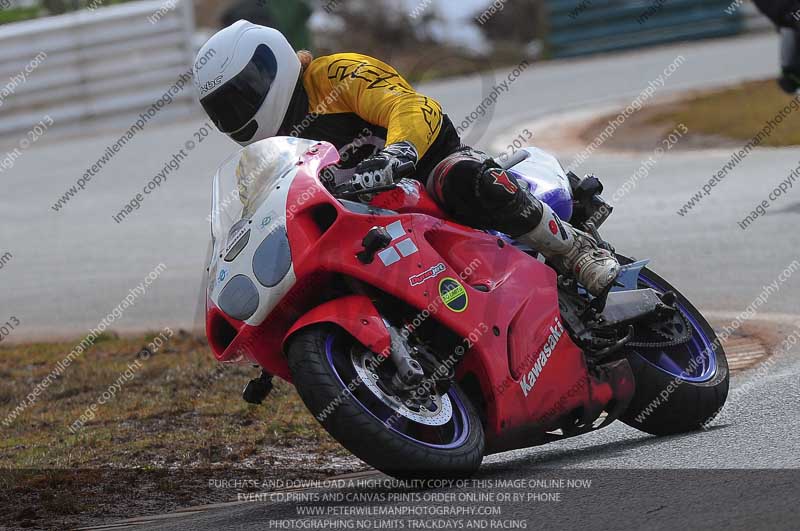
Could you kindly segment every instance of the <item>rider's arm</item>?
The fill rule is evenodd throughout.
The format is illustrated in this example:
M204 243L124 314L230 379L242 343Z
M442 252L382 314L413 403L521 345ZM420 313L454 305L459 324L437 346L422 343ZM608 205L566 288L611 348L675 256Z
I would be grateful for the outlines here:
M416 92L406 80L402 78L394 68L376 59L360 54L348 53L321 57L313 62L306 73L310 78L306 84L319 92L315 95L318 102L316 112L327 114L342 112L353 112L368 122L387 129L386 145L407 141L413 144L422 158L436 139L442 127L442 107L437 101Z

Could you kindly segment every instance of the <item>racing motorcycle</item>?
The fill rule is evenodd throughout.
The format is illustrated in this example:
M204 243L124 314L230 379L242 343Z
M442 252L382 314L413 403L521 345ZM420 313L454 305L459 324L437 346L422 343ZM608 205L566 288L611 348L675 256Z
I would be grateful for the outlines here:
M666 281L647 268L648 260L635 261L617 254L624 268L612 291L594 299L570 276L557 274L536 250L521 246L505 235L474 229L452 221L416 180L404 179L378 190L368 203L353 190L325 188L326 171L340 161L336 148L328 143L291 138L272 138L249 145L222 164L215 177L211 218L213 241L207 296L207 337L218 361L257 364L262 373L245 387L244 400L260 404L270 391L274 375L293 384L310 412L333 437L363 461L396 478L466 476L476 472L484 455L552 442L602 428L617 420L650 434L665 435L700 429L713 419L725 403L730 379L726 358L715 332L694 306ZM503 164L531 193L576 227L590 233L607 249L611 249L597 231L613 209L601 199L602 185L596 177L568 175L552 155L533 147L522 150Z

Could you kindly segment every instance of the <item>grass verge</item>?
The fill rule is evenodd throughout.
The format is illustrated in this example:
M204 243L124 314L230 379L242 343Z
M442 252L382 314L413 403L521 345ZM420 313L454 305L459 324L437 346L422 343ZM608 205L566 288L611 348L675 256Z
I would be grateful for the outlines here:
M261 407L248 404L241 399L242 386L258 372L250 366L224 366L217 363L204 341L184 333L176 333L153 355L142 352L153 336L136 338L105 337L79 358L39 396L38 400L8 425L0 424L0 521L17 527L62 528L168 510L187 505L236 500L236 492L209 486L209 479L248 477L269 478L316 478L367 468L330 438L309 414L291 385L276 381L276 387ZM74 346L70 343L15 346L0 349L0 423L46 377ZM73 433L69 427L94 404L94 418ZM126 372L134 377L120 379Z
M780 90L773 79L747 82L725 88L699 93L692 93L680 101L650 105L631 115L606 143L605 148L651 150L659 146L664 138L681 124L686 126L688 133L673 147L682 148L737 147L746 143L761 131L782 109L790 104L793 98ZM783 147L800 145L800 112L794 109L760 145L764 147ZM592 142L615 116L606 116L591 123L580 135L583 141Z

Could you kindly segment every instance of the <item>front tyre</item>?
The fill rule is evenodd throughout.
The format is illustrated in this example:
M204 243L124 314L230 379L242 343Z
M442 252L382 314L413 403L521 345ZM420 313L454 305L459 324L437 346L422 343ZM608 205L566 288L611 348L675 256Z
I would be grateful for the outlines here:
M378 470L398 478L467 477L478 469L484 454L484 434L481 422L469 400L454 383L444 395L430 389L428 407L419 407L392 396L391 380L387 376L393 365L389 359L377 365L362 361L379 359L340 328L327 325L316 325L302 330L292 337L287 349L289 367L296 387L304 403L329 434L355 455Z
M645 267L639 275L638 288L652 288L660 293L671 291L676 294L676 304L693 329L691 339L682 345L665 348L632 348L627 358L633 370L636 384L636 392L628 408L619 419L630 426L653 435L667 435L687 432L704 428L717 416L726 401L729 385L729 370L724 350L712 327L695 307L665 280ZM629 259L620 256L622 264L630 263Z

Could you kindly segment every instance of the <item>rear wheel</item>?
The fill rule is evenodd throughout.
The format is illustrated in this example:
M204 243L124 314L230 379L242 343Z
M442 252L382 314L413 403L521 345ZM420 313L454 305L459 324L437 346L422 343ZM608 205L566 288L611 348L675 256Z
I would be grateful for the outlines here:
M469 400L454 383L444 394L433 388L413 401L395 391L396 385L392 383L393 363L374 354L337 326L317 325L302 330L294 335L288 347L288 360L295 386L308 409L328 432L346 448L358 457L379 470L398 478L431 477L459 477L471 475L481 465L484 449L484 435L481 422Z
M729 372L726 357L720 342L713 329L697 309L671 285L655 273L645 268L640 273L638 282L639 288L651 288L660 293L671 291L676 295L676 304L691 329L685 332L691 333L690 339L678 345L658 348L630 347L628 356L636 381L636 391L632 402L620 419L632 427L654 435L666 435L687 432L703 428L716 417L726 401L729 385ZM620 258L622 263L630 263L629 259Z

